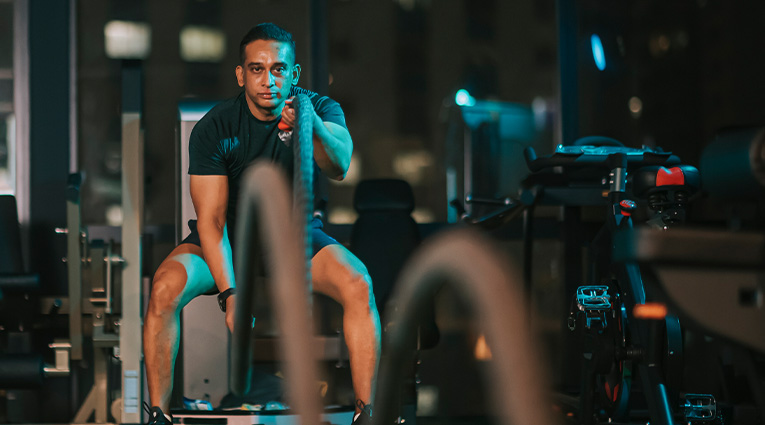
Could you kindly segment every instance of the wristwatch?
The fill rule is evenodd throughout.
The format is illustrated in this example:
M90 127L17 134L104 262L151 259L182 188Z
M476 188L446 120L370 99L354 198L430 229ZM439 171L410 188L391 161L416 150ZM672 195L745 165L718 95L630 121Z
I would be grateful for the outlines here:
M219 306L222 312L226 312L226 302L227 298L231 295L233 295L236 293L236 289L232 287L232 288L227 289L220 293L219 293L217 297Z

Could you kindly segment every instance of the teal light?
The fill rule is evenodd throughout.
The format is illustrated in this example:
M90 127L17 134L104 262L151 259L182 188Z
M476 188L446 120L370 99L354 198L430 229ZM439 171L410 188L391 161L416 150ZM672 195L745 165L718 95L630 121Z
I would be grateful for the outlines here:
M604 70L606 66L606 61L603 46L600 37L596 34L591 35L591 44L593 55L594 60L597 67L600 71Z
M474 106L476 102L474 98L470 95L468 91L464 89L457 90L455 97L455 103L459 106Z

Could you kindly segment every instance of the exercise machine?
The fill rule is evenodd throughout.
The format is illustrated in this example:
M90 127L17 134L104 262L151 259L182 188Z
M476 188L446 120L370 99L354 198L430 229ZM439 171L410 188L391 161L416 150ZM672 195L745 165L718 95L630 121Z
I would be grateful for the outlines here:
M613 260L611 253L612 245L618 243L622 230L632 228L638 197L646 200L654 215L647 224L664 230L683 221L687 201L699 188L699 174L695 168L682 165L676 156L658 149L624 147L616 140L599 137L582 138L571 146L559 146L553 154L538 158L531 147L525 151L528 166L533 173L559 166L563 174L531 175L537 194L546 197L552 195L565 202L573 203L585 201L606 206L605 223L590 243L590 269L587 284L577 286L568 320L569 329L578 332L582 367L578 420L586 424L633 420L639 409L634 401L638 387L646 402L651 423L671 424L677 421L715 420L714 399L711 395L686 395L681 401L682 361L683 344L679 320L671 315L647 314L651 299L647 297L639 268L635 262ZM573 170L591 171L586 177L596 183L589 186L569 180ZM546 184L556 181L555 191L548 191ZM641 385L637 387L632 383L639 378Z

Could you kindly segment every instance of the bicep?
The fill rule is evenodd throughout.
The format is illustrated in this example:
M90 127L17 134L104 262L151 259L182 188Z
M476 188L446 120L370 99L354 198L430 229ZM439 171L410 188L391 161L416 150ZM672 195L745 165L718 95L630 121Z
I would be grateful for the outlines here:
M332 135L351 147L352 147L352 140L349 131L344 127L336 123L328 121L323 121L323 124Z
M197 216L197 220L201 222L213 222L222 227L224 227L228 201L228 177L221 175L190 175L190 191L192 200Z

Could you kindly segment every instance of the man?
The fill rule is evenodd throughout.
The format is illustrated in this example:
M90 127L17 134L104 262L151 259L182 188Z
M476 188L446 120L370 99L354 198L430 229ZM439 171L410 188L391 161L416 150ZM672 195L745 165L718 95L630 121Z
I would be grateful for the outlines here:
M179 338L179 312L194 298L216 288L229 332L233 329L236 296L230 237L233 233L240 180L245 168L256 159L266 158L279 165L291 176L293 171L293 153L278 125L280 121L288 127L295 127L295 110L289 107L290 99L298 93L308 94L313 105L313 140L315 160L322 172L332 179L343 180L351 159L352 143L340 105L330 99L297 87L301 67L295 63L295 47L290 32L268 22L252 28L240 42L240 65L236 67L237 82L244 90L239 96L220 103L201 119L192 132L189 145L190 192L198 220L189 222L191 233L162 263L155 274L144 326L144 351L151 406L149 424L172 424L168 411ZM343 306L343 325L349 353L354 392L357 400L354 424L369 422L380 347L380 326L369 276L365 267L352 253L321 231L321 222L316 218L313 233L312 283L314 290L332 297Z

